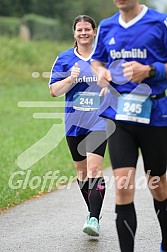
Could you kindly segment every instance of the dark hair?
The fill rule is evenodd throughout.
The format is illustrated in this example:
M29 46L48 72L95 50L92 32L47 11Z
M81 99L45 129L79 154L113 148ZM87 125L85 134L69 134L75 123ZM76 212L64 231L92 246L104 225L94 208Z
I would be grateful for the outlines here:
M73 23L72 30L73 28L73 32L74 32L76 28L76 24L81 21L88 22L90 23L94 31L95 27L96 29L96 24L95 20L91 17L87 15L80 15L76 17ZM75 40L74 47L77 47L77 43Z

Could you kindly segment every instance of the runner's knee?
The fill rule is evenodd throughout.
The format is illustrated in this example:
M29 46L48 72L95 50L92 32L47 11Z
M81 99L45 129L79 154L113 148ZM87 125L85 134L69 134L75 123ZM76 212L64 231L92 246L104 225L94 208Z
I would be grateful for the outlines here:
M148 182L148 186L151 192L153 197L158 200L161 201L167 198L167 185L166 176L164 175L160 177L158 176L153 176L155 177L150 176Z

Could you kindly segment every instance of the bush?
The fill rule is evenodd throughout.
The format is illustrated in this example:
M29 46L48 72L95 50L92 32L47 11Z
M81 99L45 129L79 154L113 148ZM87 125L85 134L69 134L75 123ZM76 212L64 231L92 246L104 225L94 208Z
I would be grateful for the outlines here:
M1 36L3 35L11 37L13 36L17 36L19 35L20 19L12 17L0 17L0 32Z
M35 40L49 39L50 40L59 40L62 38L61 31L61 26L59 20L48 18L47 18L33 14L28 14L24 16L23 19L24 24L28 26L31 32L31 38Z
M13 37L17 37L19 36L25 40L30 40L28 39L37 40L46 40L67 41L71 41L72 37L73 38L71 25L70 25L66 23L61 23L61 21L57 19L54 19L48 18L33 14L28 14L21 18L9 17L0 17L0 35L3 36Z

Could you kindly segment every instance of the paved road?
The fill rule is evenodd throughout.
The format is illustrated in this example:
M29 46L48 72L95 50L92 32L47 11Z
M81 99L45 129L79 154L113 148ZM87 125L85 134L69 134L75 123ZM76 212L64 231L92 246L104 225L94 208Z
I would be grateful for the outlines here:
M82 228L86 215L86 207L84 202L81 197L77 184L73 183L70 189L57 190L57 191L49 193L41 197L32 199L9 210L0 215L0 252L5 252L9 251L16 252L84 252L110 252L119 251L115 226L114 201L114 187L111 182L112 174L111 168L105 170L104 174L106 178L111 178L107 185L106 195L102 211L102 218L100 222L101 227L99 238L92 238L82 232ZM138 227L136 237L135 252L159 252L160 231L153 207L152 199L147 188L143 189L145 182L142 164L142 160L139 158L138 166L137 179L136 181L141 188L136 190L135 202L138 216Z

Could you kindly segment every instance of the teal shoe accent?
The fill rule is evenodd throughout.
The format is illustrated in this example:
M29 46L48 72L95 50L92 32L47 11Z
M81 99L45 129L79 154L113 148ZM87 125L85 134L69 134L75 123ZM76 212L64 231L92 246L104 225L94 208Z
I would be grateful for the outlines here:
M91 236L99 236L99 232L100 226L98 221L97 218L93 217L91 217L88 222L86 226L85 224L84 227L83 232Z
M86 227L87 229L88 222L89 224L90 216L90 212L88 212L85 222L83 226L83 233L85 229Z

